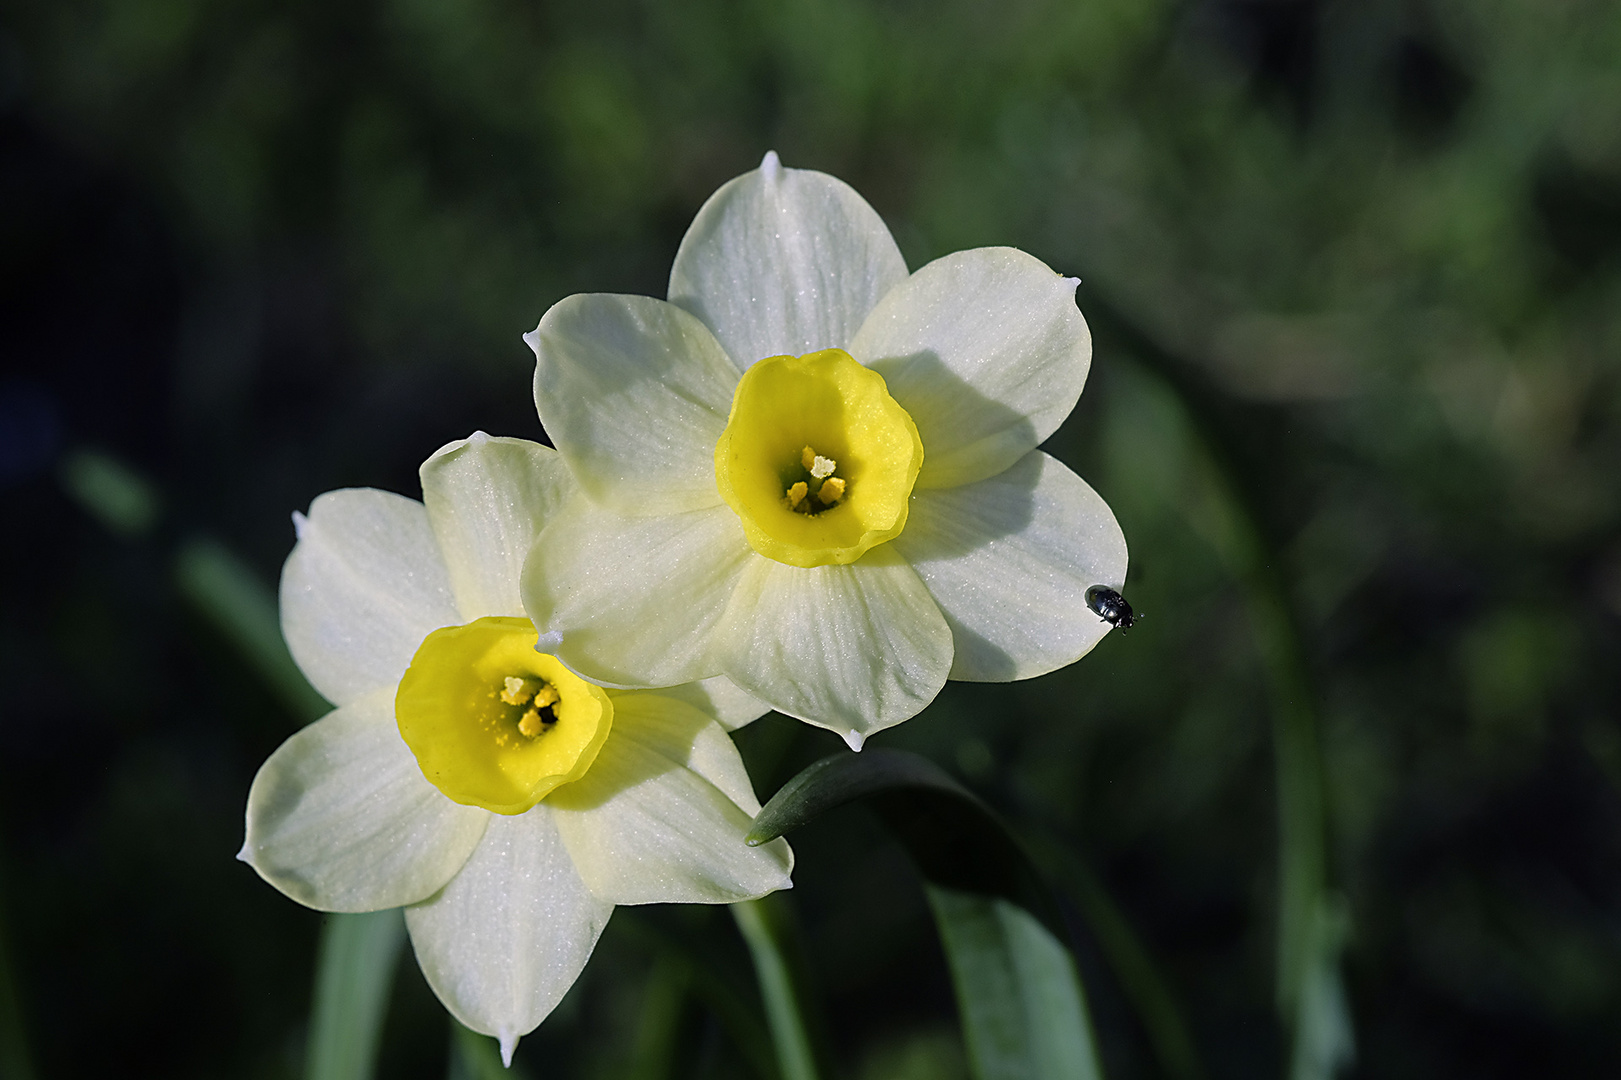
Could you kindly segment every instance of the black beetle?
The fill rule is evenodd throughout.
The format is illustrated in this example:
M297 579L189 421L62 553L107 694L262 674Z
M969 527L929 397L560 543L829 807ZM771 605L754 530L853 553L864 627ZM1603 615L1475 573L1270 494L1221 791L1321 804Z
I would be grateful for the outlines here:
M1094 585L1087 590L1086 601L1089 609L1111 625L1124 631L1131 627L1139 616L1134 613L1130 605L1120 593L1111 588L1101 585Z

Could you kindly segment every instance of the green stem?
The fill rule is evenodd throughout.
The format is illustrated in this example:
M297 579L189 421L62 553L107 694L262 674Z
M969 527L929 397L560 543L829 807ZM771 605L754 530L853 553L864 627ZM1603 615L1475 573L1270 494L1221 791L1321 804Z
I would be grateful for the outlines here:
M730 905L734 918L751 954L772 1034L782 1080L817 1080L819 1074L808 1029L805 1021L803 988L794 977L789 957L786 913L779 898L772 896Z
M404 919L399 908L364 914L328 915L318 951L317 974L306 1061L305 1080L370 1080L373 1074L395 970L405 935Z

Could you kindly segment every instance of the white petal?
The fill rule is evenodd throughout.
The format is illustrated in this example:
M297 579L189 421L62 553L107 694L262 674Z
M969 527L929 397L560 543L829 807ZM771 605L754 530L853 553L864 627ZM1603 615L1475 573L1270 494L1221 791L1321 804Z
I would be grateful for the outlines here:
M745 767L730 735L704 711L671 692L674 688L663 688L652 691L612 691L615 710L615 729L688 768L716 787L751 817L759 812L760 805Z
M576 497L544 529L524 568L523 592L526 610L543 632L542 645L584 676L613 686L667 686L709 677L717 672L708 645L709 632L720 617L744 562L751 556L736 516L727 506L663 517L623 517Z
M923 579L945 615L956 641L951 679L1002 682L1039 675L1076 661L1100 641L1111 627L1088 608L1085 593L1095 583L1118 588L1125 580L1127 561L1126 541L1108 505L1079 477L1044 452L1033 451L1000 476L949 490L916 493L904 533L892 543Z
M426 780L395 725L392 690L378 690L342 707L289 738L261 767L249 792L246 837L240 857L288 897L320 910L350 912L379 910L420 901L442 887L465 862L483 834L490 813L450 801Z
M759 808L741 760L728 735L711 718L684 702L650 692L615 695L613 731L585 777L556 791L546 800L556 813L558 827L580 873L595 895L622 904L665 902L730 903L791 886L792 853L784 840L751 849L744 839Z
M493 815L484 837L459 874L434 898L406 910L406 922L423 975L448 1010L469 1029L498 1038L508 1058L519 1037L533 1030L555 1007L580 974L612 912L613 905L593 895L578 874L558 833L552 813L543 804L520 816Z
M446 445L423 464L420 471L426 510L443 556L462 623L486 616L522 616L523 610L519 586L523 562L542 526L575 489L565 464L554 449L527 440L491 437L479 431L468 439Z
M921 488L957 486L998 474L1051 435L1072 410L1084 386L1091 358L1091 335L1073 300L1077 279L1061 277L1036 258L1012 248L984 248L950 254L927 265L883 298L856 335L849 350L854 357L883 375L890 393L912 416L924 445L925 459L916 485Z
M848 184L820 172L783 168L772 152L760 168L726 183L703 205L683 239L672 269L668 298L704 320L740 368L775 355L800 355L832 347L845 348L877 301L907 276L903 257L879 215Z
M918 575L886 545L870 552L855 564L799 568L755 556L740 579L716 639L723 670L736 684L782 711L838 733L855 745L873 732L905 720L925 707L942 688L952 661L951 631Z
M462 622L453 600L447 572L422 503L375 489L345 489L324 493L313 501L308 518L295 515L299 538L283 569L280 587L281 629L294 659L315 688L334 703L343 704L373 690L396 685L424 638L433 630Z
M754 697L723 676L716 676L703 680L660 689L659 693L685 701L713 716L727 731L737 730L772 710L770 705Z
M715 445L726 426L739 371L700 320L676 306L650 297L595 294L571 296L554 305L525 339L536 353L535 398L542 422L580 484L593 499L628 514L652 514L696 509L721 503L712 465Z

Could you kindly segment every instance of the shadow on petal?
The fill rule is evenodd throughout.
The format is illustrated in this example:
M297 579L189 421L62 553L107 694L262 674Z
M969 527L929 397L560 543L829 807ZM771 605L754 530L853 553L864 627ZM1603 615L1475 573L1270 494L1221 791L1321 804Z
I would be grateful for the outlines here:
M857 356L860 361L883 376L890 394L912 417L924 446L924 463L917 482L917 491L953 487L995 476L1038 445L1037 429L1028 415L986 395L955 373L934 350L926 349L908 355L877 358Z

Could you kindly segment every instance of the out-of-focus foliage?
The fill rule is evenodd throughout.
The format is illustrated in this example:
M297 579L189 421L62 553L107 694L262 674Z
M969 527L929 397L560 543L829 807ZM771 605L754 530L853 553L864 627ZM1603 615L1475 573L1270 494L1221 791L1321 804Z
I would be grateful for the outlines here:
M1252 515L1297 632L1324 749L1330 878L1348 901L1346 975L1360 1071L1373 1077L1613 1075L1621 1064L1621 483L1621 8L1601 0L1065 0L773 0L566 3L260 0L13 0L0 15L0 472L7 502L0 632L0 901L22 1028L42 1075L296 1076L318 923L231 862L251 771L298 722L175 583L173 555L198 534L221 538L270 581L293 539L286 515L326 488L368 484L414 493L417 462L470 430L537 435L521 333L563 294L599 290L659 293L681 231L704 196L769 150L848 180L887 218L913 267L958 247L1013 243L1082 278L1081 310L1111 310L1154 348L1100 327L1091 387L1051 447L1111 501L1133 546L1128 598L1147 618L1068 671L1015 686L954 686L926 715L879 738L950 766L1054 855L1049 868L1078 895L1099 883L1154 963L1207 1076L1278 1076L1289 1049L1274 1008L1277 836L1268 689L1244 583L1222 546L1236 504ZM839 1068L859 1078L962 1074L948 982L919 887L892 844L854 812L804 830L795 890ZM611 927L583 983L518 1055L533 1075L752 1076L717 1014L745 954L724 913L679 909ZM1165 1057L1091 920L1080 919L1083 971L1109 1076L1162 1076ZM444 1076L451 1032L410 964L402 964L379 1075ZM832 744L771 717L739 735L763 795ZM109 533L81 463L116 461L152 486L155 522ZM721 969L706 995L655 976L672 962L662 941L685 942Z

